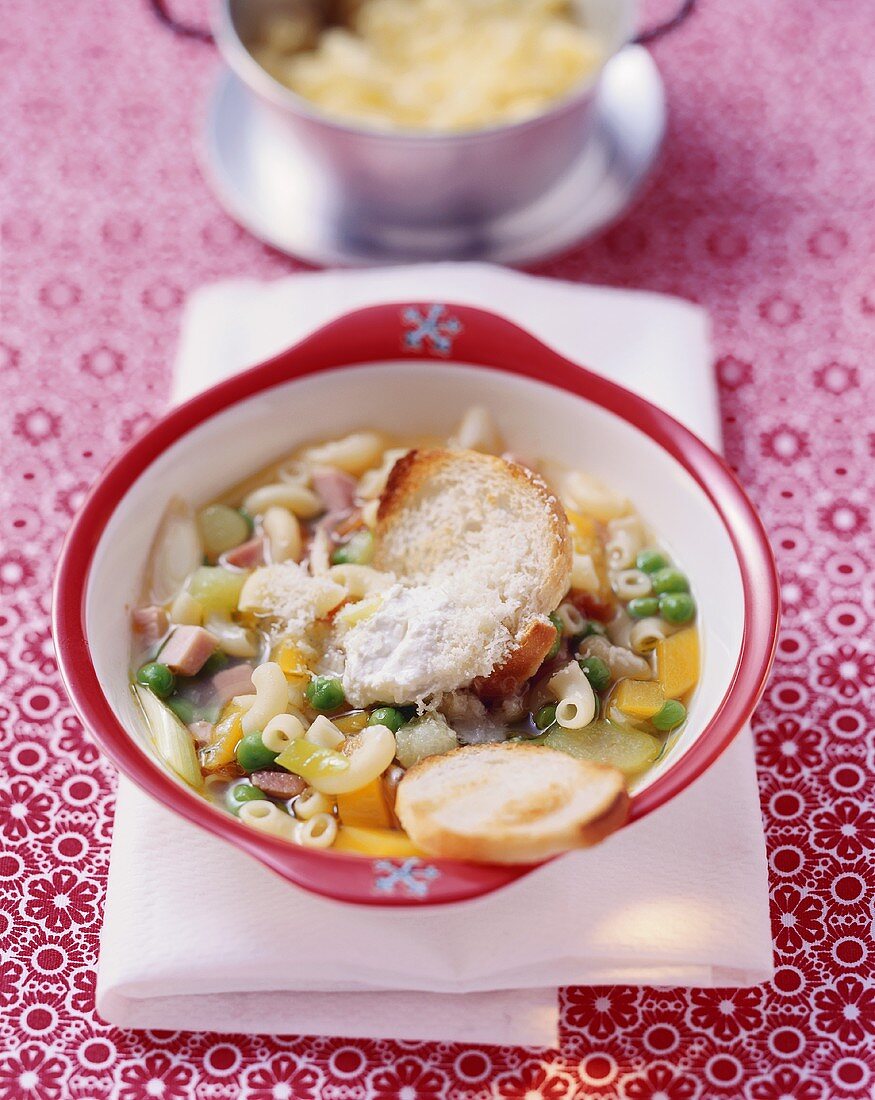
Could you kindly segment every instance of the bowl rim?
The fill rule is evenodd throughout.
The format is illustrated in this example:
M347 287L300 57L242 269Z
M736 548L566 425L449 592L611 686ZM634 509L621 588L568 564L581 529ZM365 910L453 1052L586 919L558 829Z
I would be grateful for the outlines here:
M212 19L213 36L223 58L236 77L255 93L274 106L294 113L302 118L339 133L359 138L395 141L409 145L421 144L434 145L441 143L462 144L509 134L517 134L581 106L593 95L608 63L624 48L634 43L631 25L626 28L626 38L605 52L596 67L561 96L536 114L514 121L500 122L462 131L429 131L406 127L385 129L335 115L278 81L254 56L239 33L232 14L230 0L214 0Z
M569 392L605 409L644 433L682 466L702 490L723 523L738 562L744 598L744 622L738 660L724 696L699 735L680 760L632 798L628 824L667 803L707 769L745 725L764 689L776 651L779 616L779 581L772 550L758 514L726 462L678 421L645 399L560 355L511 321L481 309L411 300L367 307L343 315L272 358L220 382L166 412L107 466L88 492L66 535L56 568L52 606L53 638L63 683L82 722L117 768L153 797L196 824L241 848L288 880L332 899L371 905L431 905L466 900L507 885L541 865L475 865L452 860L388 860L303 848L251 829L177 781L140 746L115 715L91 661L86 624L86 596L95 552L108 524L129 488L169 447L204 422L263 391L330 370L365 367L388 361L471 366L526 378ZM412 340L409 327L428 317L444 318L449 341ZM429 870L420 883L399 877L389 890L380 877L394 863Z

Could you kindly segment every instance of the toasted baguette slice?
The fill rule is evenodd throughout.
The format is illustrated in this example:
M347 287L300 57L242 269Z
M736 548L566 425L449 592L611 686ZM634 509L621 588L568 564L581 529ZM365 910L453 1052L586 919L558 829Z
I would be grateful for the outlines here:
M395 812L414 844L433 857L508 864L536 862L570 849L591 846L625 823L629 802L623 775L616 769L584 761L545 747L513 743L466 746L441 756L427 758L409 770L398 785Z
M475 593L481 585L509 603L519 602L532 617L553 611L570 585L572 551L567 518L561 505L538 475L522 466L502 458L473 451L432 449L410 451L395 463L380 500L376 533L375 566L413 583L445 583L453 587L465 586Z
M572 553L567 517L557 499L538 476L518 463L473 451L433 449L407 452L393 467L380 501L376 531L375 566L408 584L438 586L464 605L479 608L483 617L494 622L494 634L506 637L501 651L483 671L483 641L476 642L478 660L459 665L456 687L465 686L476 678L485 698L509 696L534 673L556 637L546 618L569 589Z

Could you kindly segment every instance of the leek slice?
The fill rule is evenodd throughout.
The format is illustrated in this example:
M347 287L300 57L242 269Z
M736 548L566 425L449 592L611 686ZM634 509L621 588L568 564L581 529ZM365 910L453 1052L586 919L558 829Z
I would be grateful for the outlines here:
M204 783L191 732L166 705L144 686L135 684L133 691L144 715L154 749L164 762L189 785L199 790L203 788Z
M297 738L288 744L276 758L275 763L315 785L326 778L346 772L350 765L349 759L340 753L313 743L303 738Z
M192 509L181 498L175 497L168 504L151 548L147 568L148 583L147 588L150 602L160 605L168 604L179 594L189 574L201 564L203 553L200 535Z

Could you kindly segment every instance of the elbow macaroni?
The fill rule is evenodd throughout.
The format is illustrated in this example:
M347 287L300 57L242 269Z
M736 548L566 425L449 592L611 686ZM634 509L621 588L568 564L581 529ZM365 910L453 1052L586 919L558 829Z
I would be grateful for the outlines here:
M289 685L280 666L274 662L267 662L255 668L252 674L252 680L256 690L254 695L235 697L234 702L246 708L241 721L243 733L247 734L264 729L272 719L286 712L289 704Z
M327 775L311 782L311 786L325 794L332 795L345 794L358 790L377 778L393 761L396 751L395 735L385 725L367 726L362 732L348 739L345 748L351 749L348 756L349 766L343 771Z
M279 563L291 560L296 562L300 561L302 554L302 538L300 526L297 518L288 508L275 505L268 508L264 515L262 523L264 532L268 540L271 563Z
M397 461L409 452L407 448L390 448L384 452L379 466L363 474L359 484L359 496L365 500L372 501L379 497L386 485L392 469Z
M556 613L562 623L563 628L562 632L564 636L573 636L579 634L584 628L586 619L576 606L570 603L562 603Z
M269 508L282 507L303 518L311 518L323 511L321 500L312 490L297 482L278 482L254 490L245 498L244 507L251 514L265 513Z
M208 617L205 624L207 630L216 637L222 649L231 656L243 658L249 658L257 656L259 649L257 638L254 632L240 625L221 615L213 614Z
M576 661L572 661L550 679L548 687L556 700L556 719L559 725L568 729L580 729L592 722L596 711L596 700L591 684Z
M649 595L652 589L652 582L650 577L642 571L637 569L623 569L613 577L613 587L617 597L623 601L627 601Z
M638 516L625 516L608 522L607 531L608 538L605 547L608 565L612 569L625 569L634 566L638 553L645 545L645 534L642 522Z
M305 736L305 727L302 721L297 716L290 714L280 714L271 719L264 728L262 735L262 742L266 748L279 754L291 742Z
M296 816L303 821L309 820L315 816L324 813L329 814L333 811L334 803L328 796L309 786L304 792L295 799L293 806Z
M630 646L636 654L642 655L650 653L660 641L666 637L666 631L664 622L657 618L647 618L637 622L630 631Z
M366 565L348 564L331 566L328 570L328 576L331 580L345 588L349 598L356 600L371 596L383 591L393 583L393 576Z
M327 812L319 812L306 820L299 822L295 830L295 840L301 846L318 849L329 848L335 842L338 832L338 824L333 815Z
M385 440L381 434L373 431L353 432L344 438L306 449L302 455L302 460L311 466L332 466L358 477L379 462L385 450Z
M324 715L319 715L310 726L306 734L306 739L310 742L321 747L336 750L344 743L345 738L342 732Z
M242 804L239 810L238 817L243 823L257 831L292 841L297 841L297 831L299 823L293 817L279 809L277 805L266 799L257 799Z
M469 449L491 454L498 454L502 449L503 443L495 421L487 409L482 406L471 406L466 412L458 426L448 441L448 447L458 449Z

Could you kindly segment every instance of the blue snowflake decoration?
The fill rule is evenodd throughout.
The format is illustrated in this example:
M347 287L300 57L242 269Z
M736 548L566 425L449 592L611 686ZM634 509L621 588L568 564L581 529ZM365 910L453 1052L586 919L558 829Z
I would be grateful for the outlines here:
M374 882L374 891L381 894L394 895L400 891L418 899L426 898L432 881L439 877L440 873L436 867L424 863L415 857L397 861L384 858L373 862Z
M446 315L446 305L433 304L424 311L412 306L404 308L401 315L402 323L412 330L404 334L403 343L406 350L422 350L428 345L434 353L445 356L450 354L455 337L464 330L461 322L451 315Z

